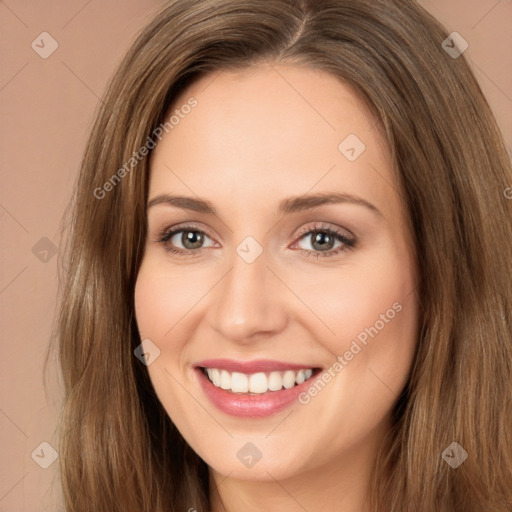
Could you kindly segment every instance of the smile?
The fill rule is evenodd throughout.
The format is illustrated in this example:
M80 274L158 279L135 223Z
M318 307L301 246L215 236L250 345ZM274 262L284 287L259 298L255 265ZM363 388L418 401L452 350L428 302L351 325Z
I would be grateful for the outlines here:
M306 390L310 386L312 378L320 372L321 368L306 365L264 360L245 362L223 359L217 359L202 362L194 366L195 371L204 394L214 406L221 411L232 416L260 418L271 415L283 410L294 403L302 391Z
M248 374L237 372L230 372L216 368L205 368L204 370L207 376L214 386L235 393L241 393L262 394L270 391L274 392L292 388L296 385L300 385L307 380L313 375L313 369L301 369L297 371L289 370L282 372L275 371L267 373L261 372L248 375Z

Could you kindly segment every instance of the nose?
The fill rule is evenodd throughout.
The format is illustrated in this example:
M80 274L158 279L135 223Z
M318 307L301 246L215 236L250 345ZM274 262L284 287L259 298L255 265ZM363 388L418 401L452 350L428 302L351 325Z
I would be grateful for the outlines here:
M265 251L254 262L248 263L235 252L232 261L232 267L216 287L209 310L210 317L209 322L214 331L223 339L240 344L252 343L258 338L270 338L285 329L287 323L286 290L285 286L267 266Z

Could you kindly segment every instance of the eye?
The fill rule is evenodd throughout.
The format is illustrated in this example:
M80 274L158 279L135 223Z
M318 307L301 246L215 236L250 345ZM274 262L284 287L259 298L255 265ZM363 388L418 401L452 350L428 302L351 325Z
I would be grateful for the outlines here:
M310 240L308 245L313 249L301 247L301 249L308 257L312 256L317 258L335 256L343 251L353 249L356 245L357 241L355 237L350 237L345 233L329 226L321 225L316 225L312 228L306 228L298 233L299 239L298 243Z
M203 246L206 240L213 242L209 236L203 231L195 227L196 226L182 226L169 230L168 228L162 232L158 238L158 242L162 243L162 244L166 250L175 254L185 255L189 256L191 252L199 253L204 248L212 246L213 243L207 246Z
M298 232L299 239L294 245L304 243L308 238L311 249L301 246L299 249L309 257L313 256L317 258L324 257L334 256L344 251L352 249L356 246L357 241L355 237L350 237L345 233L337 229L324 225L315 225L314 227L306 228ZM203 249L214 246L213 240L202 230L192 225L164 229L156 240L163 245L166 251L179 255L186 256L195 256L200 254ZM211 242L209 245L204 245L207 240Z

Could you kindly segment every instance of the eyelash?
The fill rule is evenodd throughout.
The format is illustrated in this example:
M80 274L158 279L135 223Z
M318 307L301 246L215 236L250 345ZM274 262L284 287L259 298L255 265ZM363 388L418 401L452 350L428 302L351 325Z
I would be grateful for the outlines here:
M311 235L318 232L325 233L332 236L343 244L342 246L325 252L303 249L299 249L300 252L305 253L307 257L313 257L320 258L336 256L344 251L353 250L358 243L356 238L349 238L341 232L326 225L315 225L315 226L302 229L297 235L299 241L307 235ZM181 232L196 232L201 233L211 238L207 233L193 225L185 225L170 230L167 228L162 231L157 238L157 242L161 243L167 251L180 256L189 257L198 256L204 248L184 250L172 246L168 243L173 236ZM195 253L193 256L189 253Z

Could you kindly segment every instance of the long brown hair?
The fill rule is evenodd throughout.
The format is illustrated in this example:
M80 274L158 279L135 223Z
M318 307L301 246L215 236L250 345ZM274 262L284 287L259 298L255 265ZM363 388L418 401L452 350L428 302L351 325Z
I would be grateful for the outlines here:
M392 431L377 460L371 495L372 511L510 511L512 507L512 401L512 203L505 192L512 184L511 165L495 120L463 54L454 59L442 46L449 33L414 0L172 0L140 35L117 70L100 105L85 152L74 198L56 334L65 396L59 431L62 487L67 512L134 512L209 511L208 467L184 441L156 397L145 368L132 353L140 341L134 314L134 287L146 240L146 209L149 155L126 166L160 124L177 94L202 74L250 66L262 62L288 62L328 71L353 87L372 109L387 138L408 209L420 280L418 289L421 311L418 343L409 381L397 400ZM456 470L443 460L443 451L456 441L469 456Z

